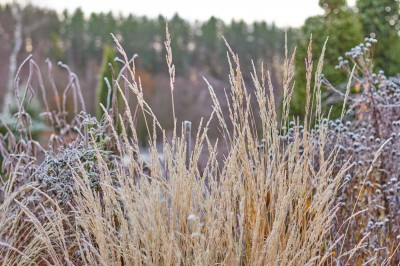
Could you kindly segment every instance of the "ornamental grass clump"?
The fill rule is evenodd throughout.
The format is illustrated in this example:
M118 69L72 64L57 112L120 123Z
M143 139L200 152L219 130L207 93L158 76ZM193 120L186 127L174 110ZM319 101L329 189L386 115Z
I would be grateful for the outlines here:
M331 144L329 124L321 112L321 74L323 66L324 49L315 71L312 62L311 43L306 61L307 75L306 117L303 121L289 119L290 98L293 90L293 58L286 53L283 69L283 115L278 115L269 72L253 70L251 84L246 84L243 78L238 57L227 44L230 88L225 92L229 112L224 112L212 86L206 81L213 104L211 117L201 120L189 151L184 133L180 131L174 109L172 116L174 127L170 139L144 98L140 80L136 75L134 59L130 60L116 39L116 46L125 63L122 73L112 83L112 90L120 92L122 101L109 107L101 106L105 115L98 121L84 113L84 104L79 104L79 87L73 73L69 72L70 82L63 96L71 89L77 104L72 116L67 116L60 104L58 110L46 113L50 127L54 129L47 145L37 143L44 158L12 144L9 149L2 137L5 167L1 188L4 193L4 199L0 206L0 262L5 265L155 265L317 265L334 264L348 256L348 246L342 244L349 240L348 232L339 229L335 232L336 225L348 226L343 219L342 208L336 199L337 192L343 189L343 184L347 171L351 169L351 161L342 161L340 148ZM141 158L135 122L136 113L131 110L142 111L150 137L149 144L150 161L147 165ZM175 88L175 74L168 30L166 45L172 104L180 88ZM218 140L209 139L207 132L213 119L217 121L221 134ZM127 90L136 97L138 107L130 107ZM220 161L219 141L228 148ZM251 97L256 97L257 107L251 104ZM312 118L319 129L318 134L313 128ZM27 134L25 142L33 143ZM158 142L162 142L162 150L158 150ZM285 134L289 125L290 135ZM344 219L355 220L348 216Z

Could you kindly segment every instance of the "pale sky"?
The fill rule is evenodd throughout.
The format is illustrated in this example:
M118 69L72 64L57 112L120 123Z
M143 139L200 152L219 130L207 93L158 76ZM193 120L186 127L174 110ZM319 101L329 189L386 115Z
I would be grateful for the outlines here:
M20 0L20 2L30 2L37 5L55 8L56 10L61 11L65 9L73 10L78 7L81 7L85 13L96 12L107 12L111 10L116 13L120 12L124 14L146 15L150 17L155 17L160 14L168 18L172 17L176 12L182 17L188 20L193 21L197 20L204 21L213 15L228 22L234 19L243 19L248 22L259 21L274 22L279 26L301 26L306 18L313 15L322 14L322 10L318 5L319 0L232 0L228 1L208 0L144 0L140 1L136 0ZM355 0L347 0L350 6L354 6ZM8 0L0 0L0 3L11 2Z

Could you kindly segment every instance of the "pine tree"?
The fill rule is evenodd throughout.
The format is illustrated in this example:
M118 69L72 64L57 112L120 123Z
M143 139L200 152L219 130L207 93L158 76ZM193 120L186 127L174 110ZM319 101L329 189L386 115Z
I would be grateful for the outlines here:
M220 77L222 72L221 61L221 56L226 61L226 49L223 43L221 36L222 36L221 29L224 25L222 21L212 16L210 19L201 26L201 36L196 43L199 45L198 51L201 63L205 67L206 67L209 73L216 77Z
M112 101L112 89L109 94L109 87L113 88L112 87L112 68L116 74L117 72L117 66L114 60L115 56L114 49L109 45L104 45L103 50L103 57L102 66L100 71L98 83L96 91L97 95L97 105L96 103L97 116L100 121L104 113L101 107L100 108L100 103L105 107L109 106L110 108ZM108 85L107 83L108 80Z

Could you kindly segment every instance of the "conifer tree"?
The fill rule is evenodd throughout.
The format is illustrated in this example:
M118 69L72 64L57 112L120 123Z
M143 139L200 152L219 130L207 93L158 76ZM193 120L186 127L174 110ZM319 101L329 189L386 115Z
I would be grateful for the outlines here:
M112 70L114 70L114 73L118 73L117 70L117 66L114 60L115 56L114 49L109 45L103 45L103 56L101 70L100 70L98 83L96 91L97 95L97 102L96 106L97 114L98 119L100 120L104 113L101 107L100 108L100 103L105 107L109 106L110 108L112 101L111 103L113 97L112 93ZM109 88L111 88L111 90L109 93Z

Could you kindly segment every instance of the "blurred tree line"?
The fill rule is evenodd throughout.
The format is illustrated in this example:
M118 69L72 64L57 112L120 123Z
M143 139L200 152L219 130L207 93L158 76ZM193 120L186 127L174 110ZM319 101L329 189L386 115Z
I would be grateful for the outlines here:
M116 15L112 12L84 14L79 8L72 12L65 11L61 14L48 10L29 5L23 9L25 28L40 22L40 29L31 35L27 29L24 33L25 42L29 42L29 50L42 49L46 51L45 55L55 60L61 60L69 65L73 69L85 68L92 59L101 63L104 45L115 45L109 33L113 33L119 40L128 54L139 53L138 64L148 72L157 73L165 71L164 49L165 31L165 18L161 16L155 19L144 16L128 16ZM193 67L204 68L210 73L217 77L222 75L223 69L227 64L226 55L227 50L221 36L224 36L237 53L250 65L250 59L259 60L255 63L273 64L277 57L281 58L284 54L284 34L285 30L264 22L256 22L252 24L248 24L243 21L233 21L228 24L212 16L208 21L191 23L183 19L176 13L172 18L167 18L172 38L172 49L174 53L174 63L179 74L187 74L189 69ZM2 28L11 27L7 30L12 33L11 5L0 6L0 24ZM288 28L289 44L294 44L294 30ZM45 46L39 45L45 41Z
M99 109L100 101L105 107L109 101L109 93L104 78L111 79L110 62L116 71L122 67L120 62L112 60L115 55L115 44L110 34L114 34L125 50L128 56L139 55L135 60L136 74L140 76L145 98L166 128L172 128L171 109L169 98L169 79L165 56L165 40L166 18L161 16L154 18L131 15L125 16L111 12L86 14L80 9L60 13L31 5L27 5L20 8L22 19L18 22L12 4L0 5L0 40L3 44L0 48L0 57L4 64L0 64L0 96L9 95L13 98L14 94L12 86L15 74L9 70L10 55L15 49L16 37L15 33L19 23L22 23L22 46L17 52L16 68L30 53L38 64L44 76L44 82L48 82L46 58L50 59L54 65L52 75L61 96L69 81L65 68L56 67L54 63L60 61L69 66L79 79L88 112L99 117L103 114ZM227 50L223 37L240 57L244 78L250 81L253 69L251 59L258 69L263 63L264 69L269 70L274 88L278 89L282 79L281 67L285 53L285 30L287 33L289 50L293 50L298 30L290 28L285 29L263 22L246 23L242 20L234 20L228 23L212 16L206 21L189 22L176 14L168 19L168 27L172 37L171 45L177 77L176 84L180 92L175 98L176 110L178 119L182 118L198 123L201 118L209 115L212 109L204 107L211 105L208 89L201 77L205 76L215 87L217 95L223 102L225 97L224 88L229 88ZM138 119L138 131L147 131L140 113ZM74 101L66 101L66 110L72 110ZM13 73L11 86L6 86L9 73ZM28 68L23 68L20 76L28 77ZM146 132L140 132L144 145ZM55 104L55 99L48 99L50 105ZM45 88L50 88L52 84L45 84ZM132 107L136 100L131 98Z
M305 99L305 60L310 35L313 34L313 63L315 68L325 40L329 36L323 73L333 85L341 89L346 82L346 76L335 69L340 56L369 36L377 38L378 42L375 48L374 63L376 70L384 70L389 75L397 75L400 62L400 46L399 33L400 29L398 0L357 0L356 7L349 7L346 0L320 0L319 4L324 11L323 15L309 17L300 29L287 28L283 29L265 22L255 22L251 24L237 19L228 23L213 17L203 22L188 22L177 14L167 20L172 37L172 47L177 74L189 80L194 73L226 81L226 73L228 73L227 52L222 36L226 38L229 44L240 57L245 78L250 78L249 74L252 70L251 59L258 68L263 62L265 69L271 70L274 88L279 88L282 75L281 68L285 50L285 31L287 31L289 52L297 45L295 87L292 114L302 116ZM94 91L98 82L103 80L98 78L101 68L105 47L115 46L109 33L114 33L129 55L138 54L136 61L143 81L154 82L154 76L167 73L164 54L165 26L165 18L161 16L154 18L131 15L127 16L117 15L111 12L84 14L80 8L72 12L64 11L61 15L53 11L29 5L23 8L23 47L19 53L18 62L22 61L30 52L39 60L49 57L53 62L59 60L69 65L79 76L87 98L93 99ZM14 46L14 33L15 21L10 4L0 5L0 58L6 62ZM0 64L0 76L7 77L7 64ZM6 78L0 80L0 87L4 88ZM56 83L60 79L55 77Z

